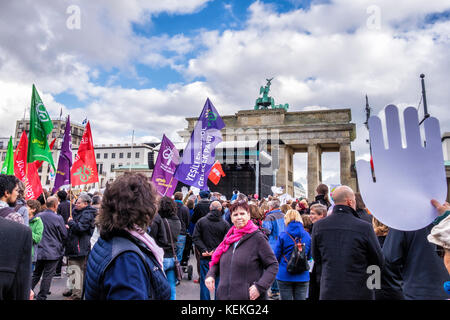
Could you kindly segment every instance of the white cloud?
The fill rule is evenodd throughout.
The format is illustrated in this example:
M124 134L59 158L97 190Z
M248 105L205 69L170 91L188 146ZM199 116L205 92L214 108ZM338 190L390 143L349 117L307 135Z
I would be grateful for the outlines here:
M366 93L374 114L379 114L386 105L393 103L403 108L409 105L417 106L421 91L419 74L425 72L429 112L441 121L441 131L450 131L448 78L450 73L450 23L448 19L426 25L422 22L427 14L450 9L449 1L437 0L424 5L422 1L351 1L337 0L326 3L314 0L309 10L300 9L278 14L273 6L256 1L248 9L248 19L241 30L199 30L197 36L159 34L148 38L141 37L133 33L131 22L152 29L152 17L165 12L173 15L197 12L209 3L205 0L173 1L48 1L30 2L27 8L15 1L2 2L0 40L0 110L2 117L0 136L7 136L14 130L15 120L22 117L24 108L29 105L32 82L36 84L45 104L52 114L58 115L61 106L66 114L71 106L62 106L53 100L55 95L64 92L73 94L87 106L70 110L73 119L80 122L87 116L91 120L96 143L114 143L130 140L133 128L141 134L136 139L158 138L165 132L172 140L178 140L176 132L186 126L185 117L197 117L207 96L211 99L222 115L232 114L241 109L251 109L266 78L273 77L271 92L276 104L289 103L291 111L352 108L352 122L357 123L357 139L351 144L357 159L367 158L368 150L364 108ZM118 78L124 74L138 77L134 65L138 62L156 68L168 66L183 73L186 78L186 84L173 83L163 88L126 89L117 85ZM70 30L65 27L67 5L79 4L82 16L80 30ZM366 9L374 4L380 8L380 30L370 29L366 24L371 15ZM117 69L105 87L94 83L104 72ZM331 181L336 178L336 167L332 166L323 170L323 177ZM305 168L293 173L295 179L304 176ZM224 10L232 14L233 6L225 3ZM185 62L187 53L194 57ZM144 84L146 79L137 79ZM299 167L305 167L300 160Z

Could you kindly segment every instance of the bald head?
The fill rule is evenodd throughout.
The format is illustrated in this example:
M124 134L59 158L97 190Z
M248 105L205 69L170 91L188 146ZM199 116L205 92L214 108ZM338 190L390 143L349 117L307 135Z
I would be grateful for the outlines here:
M222 210L222 206L220 202L218 201L213 201L210 206L210 210L212 211L214 210L218 210L218 211Z
M356 210L356 204L355 195L353 191L350 187L346 186L339 186L333 193L333 199L336 205L346 205L351 207Z
M52 196L47 198L46 205L47 208L53 211L56 211L59 203L58 198L54 196Z

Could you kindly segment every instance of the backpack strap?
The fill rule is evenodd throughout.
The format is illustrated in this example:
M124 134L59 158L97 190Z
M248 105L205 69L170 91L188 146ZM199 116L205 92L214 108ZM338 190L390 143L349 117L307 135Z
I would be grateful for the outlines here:
M1 209L0 210L0 217L6 218L4 217L7 217L10 213L17 212L13 209L15 208L8 207L5 207Z
M291 239L294 243L294 251L295 249L295 245L296 247L297 243L293 237L287 232L286 233ZM286 261L287 264L288 262L288 261L285 255L283 255L283 256ZM300 244L302 240L300 237Z

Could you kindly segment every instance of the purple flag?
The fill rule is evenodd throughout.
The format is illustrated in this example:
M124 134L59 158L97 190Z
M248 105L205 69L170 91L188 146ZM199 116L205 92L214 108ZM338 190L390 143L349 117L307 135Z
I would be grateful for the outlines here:
M171 197L173 194L175 189L178 182L179 181L175 179L174 175L177 165L179 162L179 154L173 143L164 135L160 147L158 155L152 175L152 181L156 187L157 191L162 196L166 196Z
M222 140L222 136L220 131L225 125L219 114L208 97L201 114L193 131L189 142L184 150L181 164L178 167L175 176L178 180L188 185L196 187L202 190L208 190L207 182L208 176L211 169L215 162L215 148Z
M72 149L71 136L70 115L67 118L63 140L60 153L54 186L53 193L55 193L61 186L70 184L70 171L72 164Z

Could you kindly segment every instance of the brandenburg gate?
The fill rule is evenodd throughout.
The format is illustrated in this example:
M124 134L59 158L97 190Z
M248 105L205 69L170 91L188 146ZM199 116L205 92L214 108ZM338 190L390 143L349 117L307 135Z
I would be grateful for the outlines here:
M293 175L293 154L300 152L307 153L307 174L308 200L314 200L316 187L322 182L322 171L321 156L323 152L340 152L340 184L351 186L353 190L357 191L356 174L354 168L355 158L354 151L351 150L351 143L356 137L356 125L351 122L351 109L287 112L288 104L274 107L272 98L272 108L258 108L256 104L254 110L241 110L233 115L221 115L226 126L221 130L223 142L216 147L216 158L223 164L230 160L224 157L226 151L218 152L222 148L234 149L235 152L241 146L243 141L254 141L258 144L246 144L250 148L255 145L258 150L257 154L264 149L270 156L272 162L269 170L262 170L263 166L258 170L261 176L269 173L277 187L283 187L290 196L294 194ZM178 132L185 142L188 141L198 118L186 118L188 126L185 130ZM255 163L251 153L246 153L248 162ZM263 188L259 188L264 197ZM236 156L231 161L236 161ZM262 92L264 87L260 87Z

